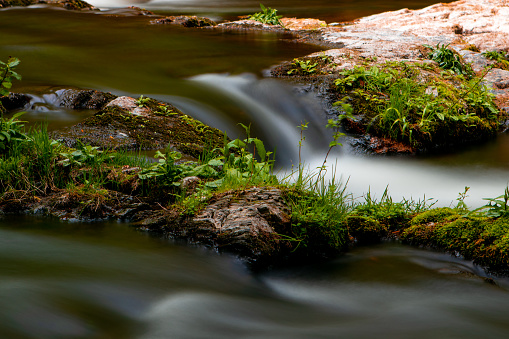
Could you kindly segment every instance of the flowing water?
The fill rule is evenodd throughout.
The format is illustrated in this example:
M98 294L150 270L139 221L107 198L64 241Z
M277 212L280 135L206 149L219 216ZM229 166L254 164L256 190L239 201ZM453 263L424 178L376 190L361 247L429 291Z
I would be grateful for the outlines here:
M375 338L480 338L505 337L509 331L506 314L509 309L508 279L496 279L498 286L485 282L486 272L458 257L391 244L356 249L326 264L253 274L234 257L146 236L121 223L64 223L40 217L9 217L0 218L0 338ZM73 86L110 91L118 95L149 96L174 103L186 113L238 137L238 122L252 123L253 132L276 150L281 164L287 168L298 161L298 126L304 119L311 122L303 154L310 168L320 165L330 136L323 127L324 113L317 99L311 94L274 79L263 79L263 74L271 65L319 50L315 47L293 44L282 34L183 29L179 27L147 25L149 17L117 15L126 12L118 9L92 13L78 13L38 6L0 10L0 60L10 55L21 58L19 70L24 79L12 90L30 93L33 98L25 116L30 122L47 122L52 130L76 123L94 112L64 110L58 107L59 90ZM452 154L415 158L393 157L366 157L345 146L330 158L356 197L368 191L380 195L388 184L393 197L436 198L439 205L449 206L466 185L472 187L467 203L476 207L483 203L481 198L500 195L508 181L509 138L505 135L492 142ZM423 7L432 1L293 1L275 0L263 2L288 16L317 17L330 21L348 20L384 10ZM258 1L169 0L145 2L140 5L163 12L205 14L218 20L257 11ZM97 0L90 2L102 7L122 7L132 3Z

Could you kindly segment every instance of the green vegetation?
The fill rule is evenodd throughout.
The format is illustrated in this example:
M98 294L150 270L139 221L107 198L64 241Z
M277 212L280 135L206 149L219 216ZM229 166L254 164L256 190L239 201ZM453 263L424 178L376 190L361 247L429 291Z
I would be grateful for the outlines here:
M474 215L464 218L453 209L443 208L428 211L412 219L410 227L403 232L401 237L403 241L410 244L430 246L462 255L467 259L471 259L476 263L493 269L507 272L509 265L509 221L508 217L492 218L482 215Z
M309 74L314 73L318 70L316 68L318 64L317 62L313 63L309 59L304 61L297 58L295 60L294 58L292 65L296 67L286 72L289 76L290 75L294 73L298 73Z
M467 76L471 76L473 73L472 68L462 63L458 54L447 47L450 45L443 45L437 44L436 48L425 44L425 46L433 51L429 55L430 59L438 63L439 67L445 70L452 70L457 74L461 74Z
M418 63L389 62L367 69L360 66L341 72L341 77L335 81L335 89L345 97L336 104L347 108L358 117L356 121L360 128L374 135L404 142L419 150L424 150L487 139L496 135L500 126L501 114L493 101L493 97L481 82L482 76L469 79L463 75L448 71L443 71L427 63Z
M282 22L279 20L283 17L277 15L277 9L267 8L262 4L260 4L260 6L262 10L262 12L258 12L250 16L249 19L258 21L264 24L274 25L278 25L283 26Z
M286 241L298 258L335 255L354 243L362 244L379 242L384 238L399 237L407 243L435 247L463 255L467 258L496 270L507 270L509 266L509 186L505 189L504 194L495 198L487 198L488 205L470 211L464 201L467 197L468 187L459 194L455 208L432 208L433 204L429 199L393 201L386 189L380 199L374 198L369 191L360 202L347 193L347 183L341 183L333 174L331 180L326 180L326 163L331 150L341 144L340 120L329 120L327 127L335 130L328 151L321 166L311 173L306 173L300 158L297 171L285 179L278 179L274 174L274 154L266 150L262 141L251 136L249 127L242 125L246 133L245 139L229 140L225 134L222 147L203 148L199 161L182 161L181 154L170 147L156 153L157 162L150 162L140 155L134 156L122 151L108 150L78 142L75 148L70 148L50 138L45 125L26 130L24 122L18 120L22 112L9 118L0 117L0 206L5 211L20 211L30 202L54 196L52 204L63 209L76 208L80 217L98 218L108 216L110 206L117 204L127 194L141 202L159 205L164 210L171 210L183 217L195 215L213 198L226 192L240 192L255 187L267 186L280 188L289 211L289 229L279 236L281 241ZM350 91L362 98L369 97L364 104L385 107L372 118L379 125L383 114L409 112L422 104L417 95L430 86L410 81L419 65L391 64L387 70L358 68L343 73L344 78L335 82L339 91ZM453 109L467 116L467 101L489 117L490 109L483 106L487 102L478 99L475 88L462 88L460 81L458 90L437 83L433 89L440 93L446 91L457 94L451 98L465 101L446 104L446 99L428 95L419 121L464 121L451 118ZM188 118L165 106L141 97L138 104L153 106L161 116L179 116L178 120L203 129L198 122L185 122ZM390 123L392 128L397 125L400 135L417 137L410 114ZM197 186L190 190L183 183L184 177L199 177ZM304 122L298 127L301 132L300 148L304 140L308 123ZM346 120L353 110L349 103L339 102L347 112ZM463 76L447 73L453 80ZM12 63L9 70L10 75L17 63ZM411 123L403 129L404 118ZM404 99L390 98L399 94Z
M482 53L486 58L497 62L494 65L494 67L499 68L505 70L509 70L509 55L502 52L496 51L489 51Z
M310 256L319 252L323 255L333 254L343 250L348 246L348 229L345 221L352 204L352 197L346 193L346 186L338 182L334 178L328 182L318 173L303 175L301 170L299 174L299 180L294 184L286 184L283 190L286 201L291 208L291 216L292 234L285 237L295 245L294 250L306 250Z

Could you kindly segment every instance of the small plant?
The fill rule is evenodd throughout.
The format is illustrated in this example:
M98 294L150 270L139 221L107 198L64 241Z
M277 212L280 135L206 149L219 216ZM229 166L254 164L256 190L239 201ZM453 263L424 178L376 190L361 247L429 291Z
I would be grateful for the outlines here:
M318 64L317 62L311 64L311 60L306 60L306 61L296 58L295 60L294 58L292 65L296 66L297 68L292 69L287 72L288 76L294 73L298 73L311 74L316 72L317 70L316 68Z
M151 98L145 98L142 94L136 101L136 103L140 108L145 107L147 107L147 105L151 100Z
M215 159L215 161L223 161L222 170L223 177L215 181L207 183L206 186L212 188L218 188L220 187L224 189L244 187L254 185L266 185L277 184L278 180L273 174L273 168L274 162L273 153L266 150L264 145L261 139L250 137L250 127L240 124L245 130L247 137L242 140L238 139L228 142L225 134L225 143L222 151L223 155ZM258 154L260 161L255 158Z
M485 51L487 52L483 52L482 55L491 60L499 61L503 60L508 61L509 58L508 55L498 51Z
M504 194L499 196L495 198L485 198L482 200L487 200L489 203L486 205L475 210L471 212L485 211L484 214L488 217L494 218L505 217L509 217L509 186L506 186L505 191L504 189Z
M412 147L420 148L435 147L437 138L442 144L453 143L457 136L464 133L465 135L483 133L487 136L495 134L498 128L499 111L493 100L493 96L482 83L485 74L466 80L464 76L448 71L449 79L445 80L437 74L439 69L427 69L424 78L421 64L388 63L368 68L358 67L340 72L341 77L335 80L335 87L338 92L347 95L334 104L341 107L351 116L340 114L344 118L350 118L355 109L356 122L373 134L408 143Z
M279 20L283 17L277 15L277 9L267 8L262 4L260 4L260 6L262 10L262 12L258 12L250 16L249 19L258 21L264 24L277 25L283 26L282 22Z
M59 154L65 159L59 161L59 164L63 165L64 167L76 165L78 166L91 165L96 165L114 157L112 154L108 154L101 150L97 146L85 145L80 142L77 143L76 149L68 152L63 152Z
M157 163L144 170L138 174L138 177L143 180L154 178L161 180L165 184L171 186L180 186L179 180L181 179L184 171L183 167L174 163L182 157L181 153L173 151L170 152L168 151L164 153L157 151L155 157L160 158Z
M445 70L451 70L457 74L471 75L471 71L467 70L467 68L462 64L458 55L448 48L449 45L444 45L437 44L437 46L433 47L429 45L423 45L426 47L431 49L432 51L429 55L430 59L438 63L439 67Z
M509 70L509 54L504 54L503 52L493 51L488 51L481 54L488 59L496 61L496 62L494 66L505 70Z
M163 104L159 104L156 111L154 113L158 115L165 116L169 117L167 116L178 115L174 111Z
M462 212L466 212L468 211L468 207L464 201L468 196L467 194L470 188L471 187L465 186L464 192L460 193L459 194L458 198L456 199L458 202L455 208L457 208L455 209Z
M5 152L8 146L16 142L26 140L28 139L27 135L24 132L24 122L17 119L20 116L26 112L18 112L12 117L8 120L4 119L3 114L0 117L0 153Z
M20 64L20 60L16 58L10 57L6 63L0 61L0 97L9 95L9 91L12 86L12 82L14 79L21 80L21 76L13 70Z

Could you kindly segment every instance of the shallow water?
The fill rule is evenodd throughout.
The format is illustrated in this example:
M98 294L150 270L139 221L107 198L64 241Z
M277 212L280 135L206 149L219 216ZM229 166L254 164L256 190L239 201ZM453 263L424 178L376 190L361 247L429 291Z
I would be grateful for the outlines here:
M5 217L0 220L0 338L338 338L408 338L455 338L504 337L509 331L506 319L509 308L508 280L496 279L498 287L485 282L486 273L469 263L448 255L391 244L356 249L344 256L324 264L253 274L234 258L204 249L152 238L121 223L65 223L37 217ZM324 112L315 96L272 79L262 79L263 70L277 63L316 51L314 47L296 45L273 33L229 33L146 25L147 17L111 17L117 12L79 13L42 8L0 10L0 59L5 60L9 54L22 60L19 71L25 77L13 89L32 93L35 98L25 117L32 122L46 121L53 129L72 124L93 112L74 112L55 107L54 92L60 88L75 86L111 91L116 94L151 96L174 103L187 113L234 136L239 134L237 122L252 123L253 131L277 151L286 168L297 161L299 136L295 127L304 119L314 122L308 133L303 153L311 168L321 165L322 155L331 137L323 127ZM450 205L466 185L473 188L467 203L478 206L482 197L501 195L508 178L509 140L504 135L493 142L453 154L422 158L366 157L345 146L329 160L348 181L349 190L357 197L370 190L379 195L388 186L394 197L438 198L441 205ZM308 3L293 1L264 3L301 16L332 17L335 10L347 13L348 5L354 9L348 20L385 6L406 7L420 2L322 1ZM241 14L257 6L255 1L165 1L162 9L184 11L207 13L222 17ZM142 5L148 7L159 3L151 2Z

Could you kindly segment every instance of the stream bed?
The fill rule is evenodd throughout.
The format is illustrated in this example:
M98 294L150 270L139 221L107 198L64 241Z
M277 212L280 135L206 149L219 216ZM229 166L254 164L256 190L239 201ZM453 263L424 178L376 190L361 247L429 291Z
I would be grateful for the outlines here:
M391 243L357 249L324 264L252 273L235 257L138 233L127 224L114 222L72 223L39 217L0 216L0 338L296 338L500 338L509 334L509 280L493 277L471 263L450 255ZM37 6L0 10L0 59L5 61L9 55L18 57L23 81L15 83L13 90L33 94L36 99L24 117L32 123L48 122L51 130L71 125L95 112L63 110L53 105L56 90L73 86L108 91L118 95L149 96L173 103L185 112L236 137L238 122L252 122L253 131L281 154L282 172L297 161L299 136L296 127L303 119L314 122L307 138L305 153L310 168L320 166L329 137L321 124L325 117L317 98L274 79L263 79L264 70L280 62L320 50L316 47L294 44L283 34L260 32L227 32L147 25L149 18L116 16L118 9L88 14ZM354 197L360 197L368 191L379 196L387 186L393 198L435 198L442 207L453 204L466 185L472 187L466 203L475 207L483 204L482 198L501 195L509 177L509 138L504 134L495 141L451 154L423 157L368 157L345 145L332 159ZM319 17L328 21L345 20L385 10L430 5L431 1L285 1L266 1L286 15ZM137 4L164 12L206 14L221 19L257 11L258 1L188 1L170 0ZM97 6L122 7L132 3L97 0Z

